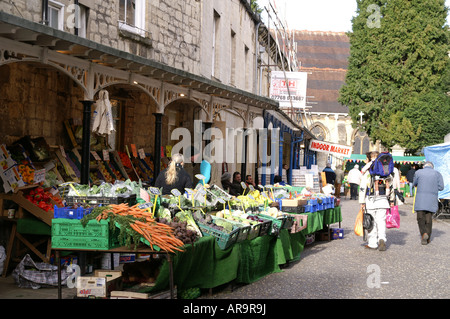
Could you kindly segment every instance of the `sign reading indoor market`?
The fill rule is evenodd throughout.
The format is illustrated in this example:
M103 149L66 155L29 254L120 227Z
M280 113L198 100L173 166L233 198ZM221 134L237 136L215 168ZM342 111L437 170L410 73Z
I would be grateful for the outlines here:
M306 106L307 72L294 72L272 71L271 74L270 97L272 99L279 101L279 107L291 107L291 99L292 101L292 107L303 108Z
M329 153L333 155L343 156L348 157L351 155L352 151L352 147L348 146L340 145L326 142L317 140L311 140L310 145L310 150L313 151Z

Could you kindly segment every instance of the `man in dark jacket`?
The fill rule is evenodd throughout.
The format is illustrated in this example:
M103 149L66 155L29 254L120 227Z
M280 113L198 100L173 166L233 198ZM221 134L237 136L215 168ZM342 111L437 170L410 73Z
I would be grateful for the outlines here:
M413 187L417 186L415 202L414 203L414 209L417 214L417 219L420 233L422 237L422 244L424 245L429 244L432 230L432 214L436 213L438 209L438 192L444 190L444 183L442 174L434 169L434 165L430 162L425 162L423 169L416 171L414 176Z
M241 174L238 172L234 172L233 174L233 178L232 183L230 187L230 195L237 196L242 195L244 191L244 190L241 184Z
M413 190L413 186L414 176L416 172L416 165L412 165L411 169L407 172L406 177L407 180L409 184L410 190L410 197L413 197L414 195Z
M334 186L336 178L336 174L335 173L331 167L331 163L327 163L325 169L324 167L323 172L325 172L326 178L326 183Z

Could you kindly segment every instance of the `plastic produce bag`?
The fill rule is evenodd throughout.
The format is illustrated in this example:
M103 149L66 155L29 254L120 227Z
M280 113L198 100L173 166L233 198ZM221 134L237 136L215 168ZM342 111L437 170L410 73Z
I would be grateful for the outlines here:
M362 208L361 208L358 213L355 223L354 227L354 231L357 236L363 236L364 233L363 228L363 216L364 212Z
M398 209L398 206L394 206L388 209L387 208L386 217L386 227L389 228L399 228L400 226L400 217Z
M47 263L41 262L35 263L32 259L28 253L21 261L13 271L12 275L17 285L21 288L27 288L38 289L42 287L54 286L58 286L58 267ZM61 270L61 284L65 285L67 281L68 275L64 266Z

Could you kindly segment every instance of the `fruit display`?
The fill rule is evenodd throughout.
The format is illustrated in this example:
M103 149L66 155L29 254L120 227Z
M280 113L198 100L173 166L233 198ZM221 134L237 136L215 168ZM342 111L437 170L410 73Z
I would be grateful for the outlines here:
M35 170L28 162L24 160L23 163L23 164L18 165L18 172L21 174L23 182L27 184L33 184L34 182L34 174Z
M50 192L46 191L41 187L36 187L38 188L27 190L24 194L25 198L31 202L38 207L48 212L53 212L55 203L59 206L63 206L61 199L56 196L52 195Z
M101 174L106 182L110 183L114 183L115 179L110 173L105 164L103 161L97 161L98 169Z

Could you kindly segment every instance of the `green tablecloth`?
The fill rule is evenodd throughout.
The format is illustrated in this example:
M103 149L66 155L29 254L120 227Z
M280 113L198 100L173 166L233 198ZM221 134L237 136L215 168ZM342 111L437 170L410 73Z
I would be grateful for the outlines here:
M216 287L236 279L239 264L240 250L240 245L235 245L226 250L221 250L218 245L214 237L210 236L200 238L194 245L185 245L185 252L178 252L173 257L173 264L174 282L180 290L188 288L211 288ZM166 261L162 266L158 277L151 291L159 291L168 287L169 279L169 265Z
M284 229L280 231L279 239L278 237L276 244L277 259L278 265L283 265L290 261L296 261L300 259L301 252L303 251L306 240L305 235L301 232L293 233L289 233L288 229Z
M324 226L342 221L341 208L337 208L309 213L305 213L308 217L307 227L298 233L291 233L286 229L282 229L278 237L270 235L263 236L237 243L226 250L221 250L214 237L209 236L200 238L194 245L187 245L184 252L178 252L173 258L174 283L179 290L190 288L213 288L235 280L240 283L252 283L269 274L282 271L279 266L289 261L298 261L306 243L305 235L321 230ZM167 289L169 284L169 265L165 261L155 284L151 291L156 291Z

